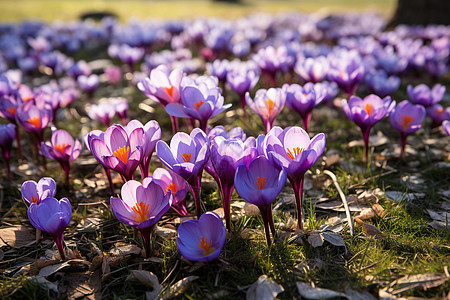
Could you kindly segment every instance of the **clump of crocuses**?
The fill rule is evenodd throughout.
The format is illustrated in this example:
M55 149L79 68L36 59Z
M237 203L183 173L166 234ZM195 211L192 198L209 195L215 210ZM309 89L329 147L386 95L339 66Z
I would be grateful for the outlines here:
M171 207L173 197L170 191L165 194L162 188L150 178L146 178L142 184L134 180L127 181L122 187L121 194L122 199L115 197L110 197L110 203L114 214L119 221L125 224L133 227L140 231L145 249L146 257L150 257L151 251L150 244L152 231L155 225L159 220Z
M342 108L347 116L349 118L357 125L360 127L363 137L365 148L365 161L369 162L369 137L371 128L391 111L395 105L395 102L392 102L390 97L388 96L383 99L373 94L372 94L362 99L356 96L351 97L348 102L344 100L342 103Z
M401 155L400 155L403 160L405 159L405 148L407 136L412 133L418 130L422 127L421 123L422 123L425 117L426 112L425 108L421 105L415 105L406 100L400 102L390 114L389 118L391 123L394 128L400 131L401 147Z
M226 242L226 232L221 218L215 212L206 212L197 220L188 220L181 223L178 229L177 246L182 256L189 260L203 262L207 262L215 260L219 255Z
M70 202L67 198L62 198L60 201L52 197L48 197L37 203L35 202L30 205L27 212L29 220L35 228L48 233L53 239L57 246L61 259L65 260L64 248L63 233L70 222L72 214Z
M66 131L62 129L58 130L54 127L52 127L52 136L50 142L41 142L41 150L44 156L51 159L56 160L61 166L64 171L65 175L66 185L69 185L70 162L74 161L80 154L81 148L81 144L78 140L74 140L70 134Z
M243 199L255 205L259 208L264 224L267 242L270 247L271 242L269 228L272 232L273 237L276 234L272 215L272 201L276 198L283 188L286 182L286 170L278 168L265 157L263 156L259 156L252 161L248 166L242 164L237 167L237 169L234 180L236 190Z

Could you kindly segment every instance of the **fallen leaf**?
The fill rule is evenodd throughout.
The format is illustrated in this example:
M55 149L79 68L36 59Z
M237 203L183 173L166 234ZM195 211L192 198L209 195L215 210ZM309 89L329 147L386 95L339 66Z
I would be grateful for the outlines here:
M355 222L363 226L362 227L363 233L368 237L373 237L377 239L384 237L385 234L380 231L379 229L372 225L365 223L361 220L359 218L355 218Z
M358 213L355 217L356 219L356 217L362 220L365 220L373 218L376 216L381 217L383 216L385 212L382 206L376 203L377 204L374 204L370 207L365 208Z
M43 277L41 276L30 276L32 277L27 277L27 280L33 283L38 284L56 293L58 293L58 289L57 285L49 281Z
M284 292L284 288L271 279L265 275L261 275L255 283L251 285L246 294L246 300L273 300L279 293Z
M308 242L315 248L323 245L324 240L322 235L318 232L312 232L308 237Z
M412 289L416 289L419 288L425 290L442 285L445 282L450 279L449 277L442 273L424 273L426 274L408 275L403 277L392 282L386 291L391 294L396 295Z
M169 288L163 295L162 298L164 300L170 299L179 295L183 293L183 291L187 288L189 283L199 278L198 276L190 276L180 280L171 286Z
M342 293L334 291L328 289L318 288L313 287L307 284L302 283L297 281L296 285L299 292L302 297L309 299L326 299L339 297L343 297L349 299L350 299L348 296Z
M368 292L366 291L362 293L355 290L350 289L346 289L345 292L346 295L352 300L376 300L377 298Z
M130 275L125 279L128 280L137 280L144 285L152 289L152 291L150 291L146 292L146 299L149 300L158 299L158 296L162 288L156 275L155 275L151 272L143 270L131 270Z
M396 202L399 202L403 200L410 201L412 201L416 199L423 198L426 196L424 193L405 193L397 191L390 191L385 193L387 197Z
M164 238L169 239L170 239L176 236L177 235L177 231L173 229L165 227L161 227L157 226L154 231L155 234Z
M338 234L333 232L325 231L321 233L323 239L327 241L335 246L339 246L346 247L344 239Z
M133 244L129 244L127 245L119 246L115 247L108 252L110 254L116 256L123 256L133 254L140 254L141 252L141 248Z
M27 227L20 225L9 227L0 229L0 247L8 245L14 248L19 248L31 245L35 243L35 235L31 233Z
M63 276L60 281L58 289L64 298L73 299L100 299L101 295L101 281L99 277L100 273L99 271L92 274L89 272L65 272Z
M39 276L46 277L47 277L63 269L76 269L85 268L90 266L90 263L86 261L78 259L73 259L64 262L44 267L44 268L40 269L39 274Z

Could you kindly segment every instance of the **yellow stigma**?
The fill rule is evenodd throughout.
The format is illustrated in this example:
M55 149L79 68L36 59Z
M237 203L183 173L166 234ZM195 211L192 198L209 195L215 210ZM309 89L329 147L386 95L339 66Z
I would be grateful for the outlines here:
M207 238L201 237L201 241L198 245L198 247L204 250L203 255L204 256L208 255L212 253L217 249L213 247L212 246L212 240L209 240L209 244Z
M64 153L66 147L70 145L68 144L57 144L59 145L55 145L54 148L61 153Z
M275 103L271 100L267 99L266 101L268 108L269 115L273 114L272 113L272 111L274 104Z
M413 117L409 116L403 116L403 129L406 131L408 128L413 119Z
M135 220L140 223L146 220L147 220L146 214L148 213L149 205L142 202L140 202L131 208L136 214Z
M128 159L129 150L129 146L125 146L120 148L113 152L114 156L115 156L125 164L127 163Z
M200 106L205 102L200 100L199 102L195 103L195 104L197 111L198 111L200 107Z
M366 105L365 103L364 109L367 113L370 116L373 112L374 110L372 105L368 103Z
M191 154L189 154L183 153L182 157L185 162L190 162L191 156Z
M256 183L257 187L259 190L263 190L264 188L265 183L266 179L266 177L261 178L261 177L258 176L257 178L257 182Z
M34 118L30 118L29 117L28 122L31 123L34 127L39 128L40 126L41 121L40 117L35 117Z
M175 196L176 192L177 192L176 187L174 183L170 183L167 187L165 192L167 193L168 190L171 190L172 194L174 194Z
M292 153L291 151L288 147L287 150L286 154L293 160L295 159L295 157L305 150L304 148L296 147L292 149Z

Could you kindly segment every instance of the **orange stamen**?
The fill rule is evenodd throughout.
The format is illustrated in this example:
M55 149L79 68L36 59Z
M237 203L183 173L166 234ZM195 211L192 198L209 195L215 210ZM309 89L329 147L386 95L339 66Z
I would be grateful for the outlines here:
M149 205L142 202L140 202L131 208L137 215L135 219L138 222L143 222L143 221L147 220L146 214L148 213Z
M343 79L344 79L345 74L344 71L340 71L339 74L340 74L340 78Z
M129 146L126 146L119 148L115 151L113 153L115 156L125 164L127 163L128 159L129 150Z
M165 192L167 193L168 190L171 190L172 194L174 194L175 196L176 192L177 192L176 187L174 183L170 183L167 187Z
M39 128L40 126L41 121L40 117L35 117L34 118L30 118L29 117L28 122L31 123L34 127Z
M8 108L7 110L10 114L14 116L16 111L16 108L12 107Z
M183 153L182 157L185 162L190 162L191 156L191 154Z
M374 110L372 105L368 103L366 105L365 103L364 109L367 113L370 116L373 112Z
M286 153L292 160L296 159L294 158L306 149L304 148L296 147L292 149L293 153L292 153L290 149L288 148Z
M439 114L443 113L444 109L443 108L439 108L435 111Z
M274 105L274 102L273 101L268 99L269 100L266 100L268 108L269 114L270 115L272 114L272 110Z
M212 253L217 249L213 247L212 246L212 240L209 240L209 244L207 238L201 237L201 241L198 245L198 247L204 250L203 255L204 256L208 255Z
M200 100L197 104L196 102L195 104L197 111L198 111L200 107L200 106L205 102Z
M172 98L173 98L173 91L174 87L172 86L165 88L168 95Z
M265 183L266 179L266 177L264 177L261 179L262 178L258 176L257 178L257 182L256 183L257 187L259 190L263 190L264 188Z
M59 144L57 145L56 145L53 147L61 153L64 153L65 152L65 148L69 146L69 144Z
M23 102L26 102L34 98L32 95L28 95L30 96L26 96L22 98Z
M30 200L32 204L33 203L39 204L40 203L40 199L38 197L34 196L32 196Z
M409 126L413 119L413 117L409 116L403 116L403 127L405 131L407 130Z

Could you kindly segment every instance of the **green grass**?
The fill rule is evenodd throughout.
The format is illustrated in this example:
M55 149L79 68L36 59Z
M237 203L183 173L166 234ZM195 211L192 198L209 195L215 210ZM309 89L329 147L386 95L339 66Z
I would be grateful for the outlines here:
M61 1L53 0L0 0L0 21L5 22L14 22L29 18L37 18L47 21L62 20L66 21L78 19L81 14L90 11L107 11L117 14L122 21L127 21L130 17L163 19L188 18L192 19L201 16L235 18L241 17L255 12L278 13L290 11L317 12L324 14L331 12L342 12L368 10L375 10L388 16L395 6L396 0L348 0L344 1L324 0L313 1L309 0L301 0L263 1L251 0L243 1L243 4L232 4L221 2L216 3L204 0L180 1L176 0L160 1L139 1L135 0L127 1L98 0L88 1L65 0Z

